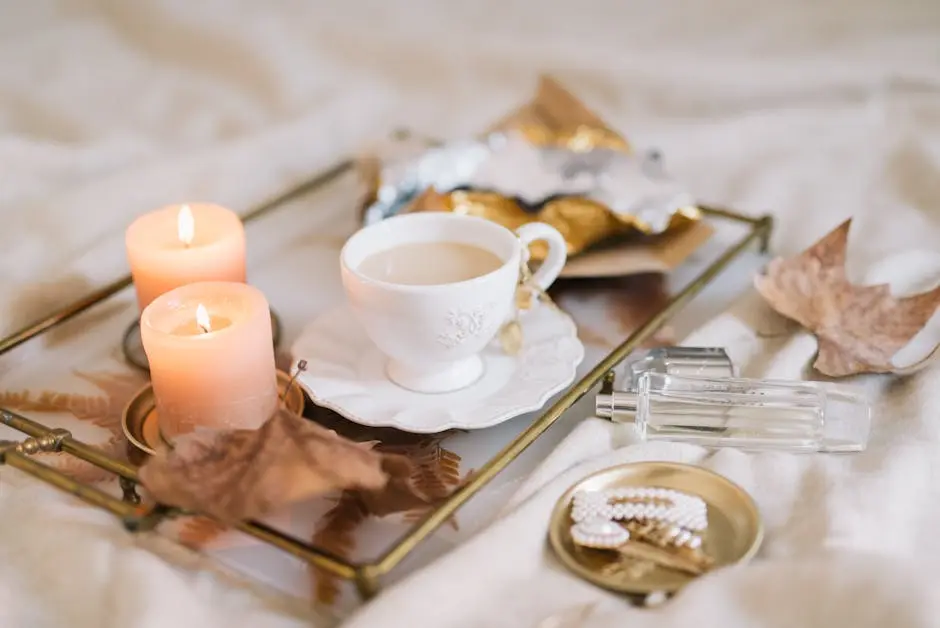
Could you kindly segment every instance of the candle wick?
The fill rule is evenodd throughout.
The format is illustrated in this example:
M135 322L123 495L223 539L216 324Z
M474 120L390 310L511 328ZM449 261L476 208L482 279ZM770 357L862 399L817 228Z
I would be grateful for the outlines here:
M202 325L202 324L197 323L197 325L202 332L203 333L210 333L211 330L207 327Z

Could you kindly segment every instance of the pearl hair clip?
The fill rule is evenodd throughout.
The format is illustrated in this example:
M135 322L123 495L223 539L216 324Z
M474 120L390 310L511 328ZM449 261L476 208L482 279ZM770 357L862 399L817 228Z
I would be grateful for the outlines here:
M596 518L577 522L571 527L571 536L575 543L581 546L599 549L615 549L626 543L631 538L628 530L618 523L608 519Z
M648 487L624 487L599 491L580 491L574 496L571 517L574 522L571 531L573 541L580 546L601 549L615 549L626 543L632 535L659 545L696 550L702 546L701 534L707 527L707 505L701 498L671 489Z

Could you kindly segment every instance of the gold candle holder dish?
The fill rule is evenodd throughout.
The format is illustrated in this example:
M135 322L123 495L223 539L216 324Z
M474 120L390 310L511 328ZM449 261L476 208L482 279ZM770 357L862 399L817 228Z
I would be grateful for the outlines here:
M128 442L127 449L128 459L136 465L141 466L146 458L156 453L157 449L170 446L169 442L160 432L154 395L152 385L148 383L129 402L122 415L122 430ZM304 410L306 401L304 392L288 373L278 370L277 375L278 390L283 402L289 410L300 417Z

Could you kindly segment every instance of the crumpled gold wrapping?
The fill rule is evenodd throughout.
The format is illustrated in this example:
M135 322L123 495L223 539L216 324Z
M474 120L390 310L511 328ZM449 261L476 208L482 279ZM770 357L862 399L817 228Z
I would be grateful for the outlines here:
M445 211L487 218L513 230L527 223L535 221L546 223L556 228L566 240L569 256L573 256L599 243L632 233L648 233L648 226L633 216L617 214L600 204L588 199L561 198L547 202L537 214L526 212L516 201L496 193L459 190L442 194L430 188L414 200L406 211ZM686 212L683 207L671 216L667 232L685 227L699 219L698 212ZM547 245L539 240L530 244L530 258L535 261L543 260L548 251Z
M411 199L401 211L447 211L483 217L513 229L529 222L544 222L558 229L568 242L568 255L573 257L597 245L634 234L651 235L677 231L700 220L700 211L695 205L679 205L668 208L668 220L660 220L656 228L638 216L616 211L602 203L590 198L562 195L549 198L534 207L526 207L517 199L492 191L461 189L441 191L428 187ZM491 127L485 135L496 133L512 133L520 135L535 146L568 150L574 153L588 153L598 149L633 154L629 143L553 79L542 77L533 99ZM376 202L381 182L381 170L375 162L370 162L364 174L371 189L367 196L368 202ZM542 260L548 249L541 243L533 243L530 252L534 261Z
M590 148L607 148L631 152L631 146L624 138L551 77L542 76L532 100L493 125L487 133L517 131L537 145L564 147L574 150L586 150Z

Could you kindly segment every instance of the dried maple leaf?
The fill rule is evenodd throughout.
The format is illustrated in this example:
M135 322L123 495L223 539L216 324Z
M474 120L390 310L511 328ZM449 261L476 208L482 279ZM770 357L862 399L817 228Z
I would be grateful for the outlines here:
M782 315L799 323L817 336L819 350L813 367L825 375L837 377L861 373L883 373L900 371L890 359L922 329L940 304L940 286L930 291L905 298L892 298L888 285L856 286L848 281L845 271L846 244L851 221L849 219L799 255L786 259L778 258L769 263L765 273L755 279L756 289L771 306Z
M143 484L157 500L189 510L203 512L224 523L256 518L290 503L339 489L355 488L377 491L386 485L389 476L383 469L384 455L372 449L371 444L356 443L281 408L259 430L234 430L189 434L175 441L173 449L162 452L148 460L140 473Z

